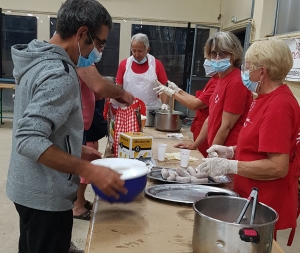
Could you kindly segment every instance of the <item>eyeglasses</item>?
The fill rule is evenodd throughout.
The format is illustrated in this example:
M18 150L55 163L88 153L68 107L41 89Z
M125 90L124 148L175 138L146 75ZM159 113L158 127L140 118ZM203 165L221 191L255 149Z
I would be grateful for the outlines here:
M94 39L96 39L99 45L100 50L101 49L104 49L106 46L106 40L102 40L97 37L98 36L93 36Z
M254 66L253 65L249 66L250 65L243 65L245 64L241 65L241 71L244 72L249 71L249 73L250 73L258 69L263 67L262 65Z
M221 59L228 57L227 56L231 53L229 53L225 51L220 52L212 51L210 53L210 57L213 59L217 58L218 55Z

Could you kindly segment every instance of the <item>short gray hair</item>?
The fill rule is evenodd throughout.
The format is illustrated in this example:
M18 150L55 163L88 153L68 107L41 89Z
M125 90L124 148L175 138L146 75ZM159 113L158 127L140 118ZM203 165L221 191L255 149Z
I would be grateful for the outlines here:
M138 34L133 35L131 39L131 45L133 41L136 41L143 42L147 50L149 46L149 40L147 35L142 33L138 33Z
M259 41L255 42L250 46L245 55L245 60L250 66L250 70L253 70L261 66L266 67L269 78L274 81L282 80L286 77L290 70L293 66L293 60L291 51L289 47L283 40L279 39L271 39L269 40Z
M207 40L207 41L204 48L204 55L210 59L210 54L213 47L215 51L220 51L218 52L224 51L229 53L232 55L234 62L234 66L238 68L240 67L242 63L242 59L243 49L240 42L236 36L233 33L229 32L218 32L214 34Z

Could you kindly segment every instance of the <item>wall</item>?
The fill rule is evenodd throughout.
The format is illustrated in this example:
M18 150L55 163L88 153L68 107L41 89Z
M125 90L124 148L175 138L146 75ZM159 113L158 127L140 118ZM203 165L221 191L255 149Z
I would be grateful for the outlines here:
M120 51L119 60L127 58L130 54L131 25L141 23L150 25L152 24L157 25L184 26L186 27L188 22L209 25L219 26L219 22L218 17L220 13L221 0L210 0L208 5L208 0L190 0L186 1L178 0L163 0L165 1L155 0L101 0L101 2L109 12L113 18L113 21L121 24L120 45ZM9 1L5 0L0 0L0 6L3 10L4 14L8 10L13 11L9 14L16 15L27 15L27 12L39 17L38 28L38 39L43 40L49 40L49 17L55 17L58 10L61 4L61 0L46 1L42 0L13 0Z
M222 29L230 27L234 25L236 24L230 20L234 16L238 17L237 18L237 23L238 23L246 19L249 19L251 15L252 1L254 0L227 0L225 1L221 1L221 13L222 17L221 19Z

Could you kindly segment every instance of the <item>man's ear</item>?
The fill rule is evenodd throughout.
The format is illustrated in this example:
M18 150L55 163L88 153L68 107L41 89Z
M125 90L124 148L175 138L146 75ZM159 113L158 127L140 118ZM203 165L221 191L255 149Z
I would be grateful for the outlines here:
M150 51L150 47L148 47L147 52L148 54Z
M77 31L76 36L78 41L83 39L85 40L88 35L88 27L86 26L81 26Z

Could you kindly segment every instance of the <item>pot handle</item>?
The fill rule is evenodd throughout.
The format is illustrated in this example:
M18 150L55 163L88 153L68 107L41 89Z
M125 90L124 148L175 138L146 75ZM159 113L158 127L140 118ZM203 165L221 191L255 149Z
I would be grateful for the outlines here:
M187 116L188 115L179 115L181 120L184 120Z
M155 110L151 111L149 109L149 113L151 113L154 117L156 115L156 111Z

